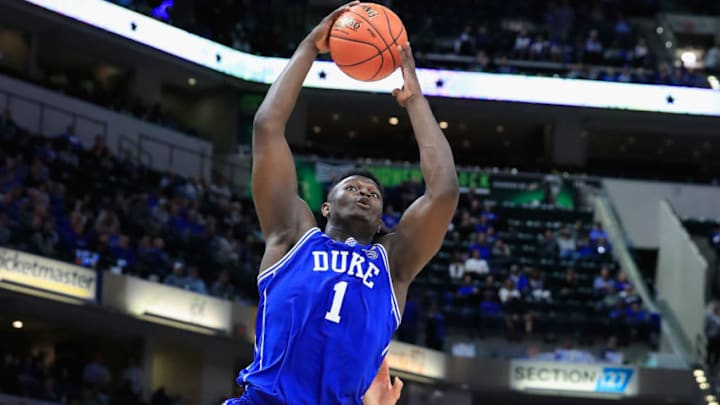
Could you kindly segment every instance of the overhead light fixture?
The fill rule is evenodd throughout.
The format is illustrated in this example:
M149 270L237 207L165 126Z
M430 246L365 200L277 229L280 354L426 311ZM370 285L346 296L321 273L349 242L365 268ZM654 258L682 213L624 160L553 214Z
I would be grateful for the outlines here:
M313 126L313 133L318 134L322 132L322 128L318 125L314 125L316 126Z
M439 123L439 127L442 129L447 129L449 125L447 121L440 121Z
M19 320L16 320L12 322L12 327L15 329L22 329L24 326L23 322Z
M499 124L496 127L496 132L499 133L504 133L505 128L504 127L503 125Z
M661 26L658 26L656 29L657 34L659 35L663 34L664 30L665 29Z
M187 81L188 85L193 86L195 86L197 83L197 79L193 77L189 77Z
M700 376L704 376L704 370L700 369L696 369L693 371L693 375L696 377Z
M669 49L669 47L670 49L673 45L671 41L666 41L665 46L665 47Z
M696 382L699 383L703 383L707 382L707 378L705 376L701 375L702 376L696 376Z
M699 384L699 388L703 390L706 390L710 388L710 384L706 382Z
M337 121L341 118L340 117L339 113L333 113L332 115L332 119L333 121Z
M389 118L388 123L393 126L395 126L399 124L399 120L398 117L393 116Z

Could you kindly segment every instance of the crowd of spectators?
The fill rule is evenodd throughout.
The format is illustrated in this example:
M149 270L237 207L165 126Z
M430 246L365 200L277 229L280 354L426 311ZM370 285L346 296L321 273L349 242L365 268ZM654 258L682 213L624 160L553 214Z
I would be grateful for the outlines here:
M415 2L396 0L388 3L401 15L410 35L419 66L502 73L535 74L608 81L700 87L708 87L701 75L679 64L659 63L646 41L630 21L634 17L652 17L659 11L658 2L653 0L619 1L596 1L550 0L539 2L506 1L498 4L483 2L454 2L438 4L428 1ZM290 2L287 13L279 13L264 3L214 1L192 3L192 7L170 0L112 0L117 3L242 51L271 56L289 56L308 29L326 11L301 2Z
M577 331L586 335L573 337L586 342L602 337L612 337L614 344L627 345L633 342L644 342L652 346L657 345L659 318L644 308L640 297L624 272L620 271L612 258L612 247L600 223L588 224L581 220L553 229L538 229L535 233L523 235L514 227L516 222L496 212L492 203L465 194L439 257L447 255L446 276L440 275L441 267L435 269L439 277L438 292L431 287L418 287L408 300L410 311L404 315L399 334L401 341L416 342L419 337L419 324L425 320L425 345L440 350L445 347L449 324L461 325L464 334L471 339L491 336L495 330L503 331L507 341L521 341L527 338L539 338L551 342L560 334L558 316L573 316L580 314ZM594 320L603 327L586 333L583 321ZM519 236L526 240L525 245L506 241L505 237L515 240ZM422 318L417 307L427 307L427 316ZM420 277L432 277L432 265ZM589 271L598 271L594 279Z
M145 385L145 374L136 357L130 355L122 367L113 368L108 363L104 352L97 351L89 355L78 349L57 353L44 350L15 347L0 347L0 378L0 393L21 398L30 398L55 403L81 405L181 405L188 404L181 396L169 395L163 386L148 396Z
M245 199L233 195L227 186L150 170L133 160L129 155L115 156L100 137L89 147L81 144L70 128L64 133L52 138L35 137L18 128L7 111L0 121L0 163L0 245L70 262L92 268L139 276L189 290L230 299L251 299L257 294L252 281L262 248L251 204Z

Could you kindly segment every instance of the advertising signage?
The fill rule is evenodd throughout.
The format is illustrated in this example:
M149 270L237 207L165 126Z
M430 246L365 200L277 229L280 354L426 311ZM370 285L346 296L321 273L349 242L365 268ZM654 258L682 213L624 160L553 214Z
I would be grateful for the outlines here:
M612 397L635 396L638 390L638 373L637 368L606 364L584 364L546 361L512 360L510 370L510 383L511 389L522 391L532 391L533 393L562 394L579 396L602 397Z

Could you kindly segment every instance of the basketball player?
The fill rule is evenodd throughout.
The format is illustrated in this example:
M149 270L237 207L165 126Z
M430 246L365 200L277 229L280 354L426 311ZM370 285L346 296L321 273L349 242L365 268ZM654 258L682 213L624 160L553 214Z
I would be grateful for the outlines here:
M400 322L409 284L439 249L458 201L459 188L451 149L421 91L409 44L400 48L404 86L391 92L396 100L408 112L420 152L420 163L427 190L407 209L394 231L371 243L382 226L383 192L378 180L370 173L357 172L344 176L332 187L320 209L327 222L324 232L319 229L310 208L299 196L293 157L284 134L284 129L296 103L303 82L317 55L328 51L328 34L336 18L356 2L330 13L302 42L284 70L271 87L256 114L254 122L252 183L253 197L266 245L258 277L260 299L257 316L254 362L240 372L238 383L245 386L245 394L230 404L359 404L364 403L387 404L396 401L386 365L378 372L388 351L391 338Z

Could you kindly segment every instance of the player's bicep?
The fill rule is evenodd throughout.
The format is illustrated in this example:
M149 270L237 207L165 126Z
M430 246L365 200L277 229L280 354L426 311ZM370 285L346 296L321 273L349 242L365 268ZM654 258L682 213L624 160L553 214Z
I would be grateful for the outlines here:
M422 269L438 251L442 244L458 201L454 198L436 198L432 199L422 195L404 213L392 236L391 267L394 268L393 275L402 279L401 281L410 282Z

